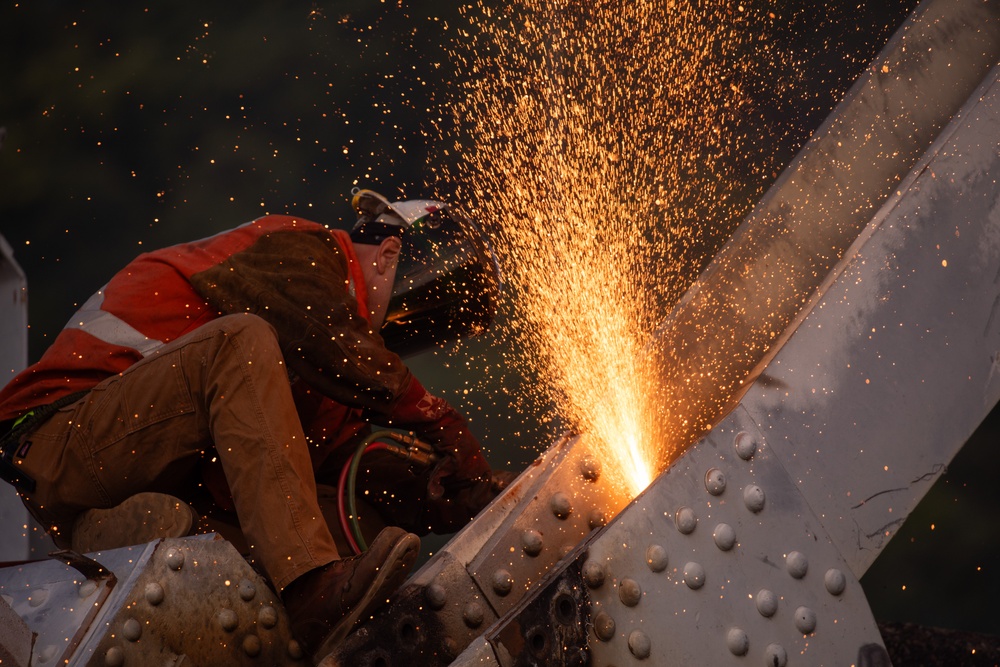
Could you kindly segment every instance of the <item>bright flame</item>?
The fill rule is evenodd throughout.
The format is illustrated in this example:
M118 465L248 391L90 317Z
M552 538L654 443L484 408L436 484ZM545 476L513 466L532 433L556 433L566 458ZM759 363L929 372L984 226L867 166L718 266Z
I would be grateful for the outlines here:
M443 143L463 158L455 173L441 174L451 183L468 183L463 199L479 206L475 212L496 244L513 308L510 330L520 352L514 361L545 379L547 394L574 429L590 434L596 453L634 497L671 458L672 411L663 399L656 355L648 339L699 268L704 245L717 221L733 217L728 203L736 187L719 166L736 144L728 131L741 104L740 80L750 59L740 52L752 19L726 0L605 2L529 0L501 8L481 7L468 13L473 40L453 54L467 82L455 107L454 129L441 128L451 140Z

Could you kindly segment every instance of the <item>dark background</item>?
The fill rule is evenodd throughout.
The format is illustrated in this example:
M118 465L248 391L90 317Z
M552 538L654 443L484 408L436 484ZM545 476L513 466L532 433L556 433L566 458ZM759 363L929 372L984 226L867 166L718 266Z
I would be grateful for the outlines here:
M30 359L35 360L77 307L127 261L142 251L206 236L267 213L290 213L340 226L350 222L349 191L355 185L379 189L390 197L431 195L423 184L436 181L431 121L443 113L459 86L447 50L463 24L457 4L427 1L266 2L220 3L184 0L146 6L129 3L83 3L38 0L5 4L0 13L0 126L7 128L0 156L0 229L30 281ZM992 601L1000 594L1000 539L995 525L1000 489L995 482L997 415L992 415L890 544L863 580L877 618L988 632L1000 630L1000 615ZM796 84L775 95L762 80L752 92L761 150L786 165L916 3L912 0L863 3L841 0L821 4L788 0L765 4L776 15L766 40L789 59L779 74ZM509 405L527 379L504 364L504 338L489 334L465 346L412 359L410 364L425 383L465 409L495 464L521 468L552 440L555 428L541 406ZM709 259L739 220L705 235L704 259ZM744 163L748 178L760 179L760 170ZM448 183L439 183L439 196L447 196Z

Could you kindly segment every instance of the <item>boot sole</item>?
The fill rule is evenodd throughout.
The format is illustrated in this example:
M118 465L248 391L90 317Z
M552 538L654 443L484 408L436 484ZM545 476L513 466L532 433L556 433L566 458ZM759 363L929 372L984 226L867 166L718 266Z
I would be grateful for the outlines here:
M354 610L347 615L334 627L314 653L317 658L326 656L333 652L362 617L378 608L393 593L399 588L419 554L420 540L415 534L407 533L396 542L371 585Z

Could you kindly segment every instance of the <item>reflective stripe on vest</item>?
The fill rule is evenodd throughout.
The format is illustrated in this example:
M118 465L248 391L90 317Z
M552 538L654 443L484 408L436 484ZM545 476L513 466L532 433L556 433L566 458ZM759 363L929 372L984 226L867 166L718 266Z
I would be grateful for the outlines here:
M83 331L105 343L135 349L144 357L165 344L161 341L147 337L127 323L111 313L101 309L104 299L104 286L84 303L67 324L65 328L75 328Z

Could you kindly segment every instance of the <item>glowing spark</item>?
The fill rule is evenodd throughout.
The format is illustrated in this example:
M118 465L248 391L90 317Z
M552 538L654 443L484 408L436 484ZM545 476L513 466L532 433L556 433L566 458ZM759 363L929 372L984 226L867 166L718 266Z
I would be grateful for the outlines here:
M751 32L742 28L761 21L745 7L735 8L723 0L608 2L561 2L526 0L503 7L467 10L473 40L452 54L467 82L455 106L454 128L444 127L446 151L457 149L464 161L440 174L451 183L468 183L464 199L478 205L476 213L497 245L513 310L508 332L517 342L524 374L544 377L547 396L576 430L590 434L589 441L634 496L668 463L672 453L671 430L690 427L663 399L659 381L660 361L647 343L698 268L706 235L716 221L733 218L732 192L740 187L721 165L737 146L728 132L742 103L742 78L750 61L741 50Z

